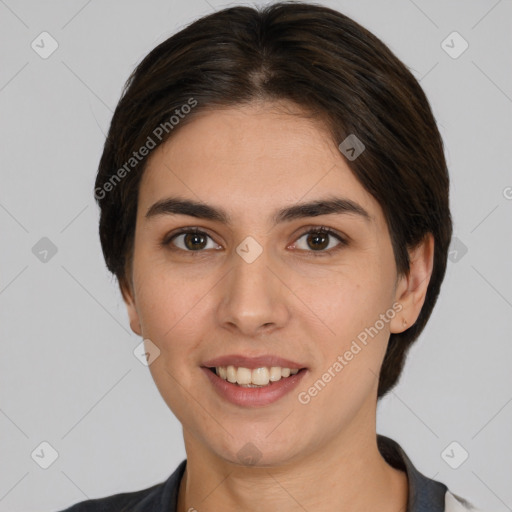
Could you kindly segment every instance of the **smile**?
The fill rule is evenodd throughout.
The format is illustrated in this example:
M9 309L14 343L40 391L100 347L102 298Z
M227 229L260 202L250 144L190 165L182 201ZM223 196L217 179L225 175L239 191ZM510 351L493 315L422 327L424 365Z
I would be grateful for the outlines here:
M279 379L274 381L270 380L270 373L273 367L254 368L251 372L251 383L241 384L237 382L239 369L241 369L241 380L244 380L244 375L248 376L248 369L243 367L234 367L230 372L236 371L236 377L235 382L228 381L228 367L224 367L226 372L226 379L218 375L215 368L201 367L216 393L224 400L238 406L245 407L260 407L268 405L281 399L287 395L298 386L300 382L308 372L307 368L298 369L292 374L289 368L279 368L287 377L280 376ZM252 384L252 373L255 369L257 372L256 381L259 377L259 370L265 377L265 372L268 372L268 383L262 385ZM277 370L274 370L274 374L277 378Z

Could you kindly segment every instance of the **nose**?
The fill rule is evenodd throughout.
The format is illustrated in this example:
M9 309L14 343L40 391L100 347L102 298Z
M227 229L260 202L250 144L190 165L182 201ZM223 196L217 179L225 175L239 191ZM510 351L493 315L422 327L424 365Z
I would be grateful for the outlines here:
M263 333L267 334L286 325L289 319L288 301L290 292L279 277L275 263L268 256L268 251L264 250L255 261L249 262L245 260L234 251L232 257L231 269L223 280L222 298L219 303L217 311L217 319L224 328L241 335L253 337Z

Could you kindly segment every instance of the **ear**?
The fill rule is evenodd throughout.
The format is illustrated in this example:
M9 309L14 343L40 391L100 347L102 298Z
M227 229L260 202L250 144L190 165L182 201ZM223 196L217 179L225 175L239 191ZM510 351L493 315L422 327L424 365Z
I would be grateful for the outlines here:
M395 293L395 302L402 304L402 310L390 321L390 332L397 333L404 331L415 323L420 313L425 300L427 290L432 273L434 257L434 239L432 234L428 233L420 243L416 247L409 251L410 269L406 276L401 276L398 280Z
M138 313L134 299L133 286L124 279L120 279L119 284L121 293L124 301L126 305L130 323L130 327L135 334L142 336L142 331Z

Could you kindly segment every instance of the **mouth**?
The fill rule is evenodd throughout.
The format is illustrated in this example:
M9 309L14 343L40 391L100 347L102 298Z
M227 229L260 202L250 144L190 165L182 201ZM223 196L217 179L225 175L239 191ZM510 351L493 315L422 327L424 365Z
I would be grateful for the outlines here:
M229 365L225 367L201 367L213 389L223 400L245 408L266 406L281 399L295 389L308 372L308 368L298 368L294 369L277 367L260 367L251 369ZM282 372L278 376L277 368ZM270 379L271 374L274 380Z
M264 406L275 402L291 392L309 372L308 367L303 363L282 357L276 354L250 354L246 353L227 354L202 362L201 369L216 393L223 399L236 405L246 407Z

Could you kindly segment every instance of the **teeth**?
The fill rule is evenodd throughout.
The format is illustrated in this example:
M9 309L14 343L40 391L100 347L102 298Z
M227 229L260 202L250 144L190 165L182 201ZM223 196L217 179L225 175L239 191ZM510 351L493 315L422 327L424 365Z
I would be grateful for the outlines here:
M273 382L278 381L281 379L282 375L282 371L280 367L271 367L270 369L269 376L269 380Z
M254 369L250 369L242 367L236 367L232 365L215 367L216 374L223 379L229 382L238 384L244 387L257 387L266 386L271 382L278 382L281 378L285 378L298 373L299 369L295 369L276 367L262 367Z
M252 372L250 369L240 367L237 371L236 376L236 380L238 384L251 384Z

